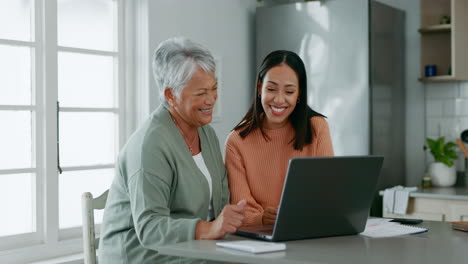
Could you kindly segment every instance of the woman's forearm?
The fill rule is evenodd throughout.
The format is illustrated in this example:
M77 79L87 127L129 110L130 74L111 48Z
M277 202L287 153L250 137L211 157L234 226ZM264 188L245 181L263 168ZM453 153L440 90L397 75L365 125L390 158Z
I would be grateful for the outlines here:
M196 226L195 233L195 239L198 240L206 239L210 239L209 235L211 227L212 222L203 221L199 221Z

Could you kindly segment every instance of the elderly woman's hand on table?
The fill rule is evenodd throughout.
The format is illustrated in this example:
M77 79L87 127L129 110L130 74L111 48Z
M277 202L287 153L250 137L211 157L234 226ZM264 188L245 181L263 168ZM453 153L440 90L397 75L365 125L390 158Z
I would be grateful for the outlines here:
M242 200L236 205L226 205L223 209L221 213L214 221L210 222L202 221L198 222L196 229L195 235L195 239L222 239L228 233L232 234L236 232L238 228L242 225L244 218L244 209L246 204L246 200Z

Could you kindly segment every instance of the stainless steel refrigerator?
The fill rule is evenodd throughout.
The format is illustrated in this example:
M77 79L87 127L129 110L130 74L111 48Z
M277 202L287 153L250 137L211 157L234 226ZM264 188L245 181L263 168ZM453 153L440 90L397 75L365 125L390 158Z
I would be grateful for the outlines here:
M380 181L379 188L383 188L404 183L405 175L405 155L404 150L405 138L404 57L404 12L375 1L363 0L328 0L296 3L256 8L256 49L257 67L266 55L273 50L284 49L298 53L304 61L308 75L308 104L315 110L327 116L334 148L336 156L377 154L384 155L385 159Z

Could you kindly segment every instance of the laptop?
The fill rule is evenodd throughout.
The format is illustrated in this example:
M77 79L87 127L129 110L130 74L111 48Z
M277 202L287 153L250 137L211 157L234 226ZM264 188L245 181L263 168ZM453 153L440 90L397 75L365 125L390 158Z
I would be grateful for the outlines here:
M294 158L290 160L279 206L275 225L253 226L245 226L238 229L236 235L269 241L283 241L358 234L364 231L372 202L377 189L380 173L384 158L380 156L342 156L340 157L306 157Z

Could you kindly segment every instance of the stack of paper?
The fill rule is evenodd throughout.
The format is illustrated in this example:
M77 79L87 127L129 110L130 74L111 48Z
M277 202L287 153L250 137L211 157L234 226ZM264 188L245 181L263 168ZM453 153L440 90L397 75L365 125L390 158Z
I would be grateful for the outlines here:
M368 219L365 230L360 234L362 235L375 238L382 237L388 237L404 235L422 233L427 231L429 229L419 227L403 225L395 222L388 222L393 219Z

